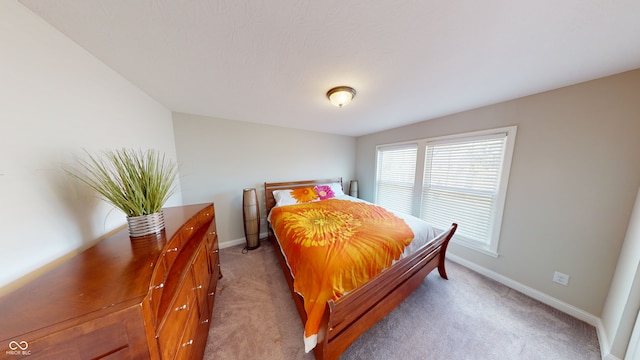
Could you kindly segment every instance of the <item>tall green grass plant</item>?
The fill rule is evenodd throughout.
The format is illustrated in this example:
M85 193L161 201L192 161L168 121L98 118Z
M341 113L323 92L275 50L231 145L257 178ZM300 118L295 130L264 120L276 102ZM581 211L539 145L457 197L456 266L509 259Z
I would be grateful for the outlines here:
M177 173L177 166L163 155L152 149L146 151L127 149L104 151L100 156L94 156L88 153L89 160L78 159L83 171L68 171L71 175L83 182L100 194L103 199L122 211L129 217L152 214L160 211L165 203L174 192L174 184Z

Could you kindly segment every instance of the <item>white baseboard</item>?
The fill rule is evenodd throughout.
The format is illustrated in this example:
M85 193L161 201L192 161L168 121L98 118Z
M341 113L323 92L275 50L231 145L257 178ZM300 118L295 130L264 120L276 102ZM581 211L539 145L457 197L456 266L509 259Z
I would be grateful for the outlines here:
M219 242L219 248L223 249L226 248L235 246L239 245L244 244L246 243L245 238L239 238L241 239L230 240L232 241Z
M500 283L567 314L585 322L595 327L598 338L601 351L602 360L622 360L610 354L610 345L600 318L537 290L520 283L495 272L468 261L458 256L448 253L446 258Z
M235 246L247 243L244 237L242 238L236 239L219 243L219 248L223 249L226 248ZM269 233L265 232L260 234L260 238L263 239L267 237Z

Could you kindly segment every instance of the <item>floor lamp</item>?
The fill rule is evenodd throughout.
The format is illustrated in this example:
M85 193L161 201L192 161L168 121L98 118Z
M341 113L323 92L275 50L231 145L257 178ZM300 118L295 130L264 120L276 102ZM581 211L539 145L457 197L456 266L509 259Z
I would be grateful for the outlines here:
M246 246L246 250L252 250L258 248L260 245L259 237L260 229L260 220L257 193L255 188L248 188L243 190L243 216L245 236L247 245Z

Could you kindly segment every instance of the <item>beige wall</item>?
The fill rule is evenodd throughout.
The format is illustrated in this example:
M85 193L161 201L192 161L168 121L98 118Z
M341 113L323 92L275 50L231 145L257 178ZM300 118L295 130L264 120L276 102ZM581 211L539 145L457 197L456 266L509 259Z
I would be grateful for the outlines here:
M375 146L379 144L512 125L518 125L518 130L501 232L498 259L489 257L455 244L450 247L450 252L463 259L598 317L603 308L640 182L640 79L640 70L621 74L515 100L358 138L356 169L362 196L369 200L373 199ZM571 275L568 288L551 282L555 270Z
M91 152L118 147L155 148L175 159L175 150L171 114L169 110L159 104L21 5L16 1L0 1L0 98L0 246L2 257L0 264L0 295L37 275L55 261L89 245L101 236L125 223L125 215L96 199L95 195L63 172L62 167L74 165L74 156L83 154L83 147ZM169 204L180 204L180 191Z
M215 201L218 231L221 247L245 242L242 220L242 189L252 187L257 188L261 215L261 232L266 232L264 194L264 182L273 182L342 177L346 185L353 176L355 159L355 138L272 126L185 114L175 113L173 117L177 152L180 165L180 176L185 204Z

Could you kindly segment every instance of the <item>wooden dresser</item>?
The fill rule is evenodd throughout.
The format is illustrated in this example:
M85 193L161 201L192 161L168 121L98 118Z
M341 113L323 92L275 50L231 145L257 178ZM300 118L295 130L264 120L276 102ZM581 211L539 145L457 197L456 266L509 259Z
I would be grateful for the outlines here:
M214 304L216 285L220 275L215 215L213 203L164 208L165 230L159 234L140 238L130 239L126 228L67 261L28 284L0 298L0 359L148 359L201 359L204 352Z

